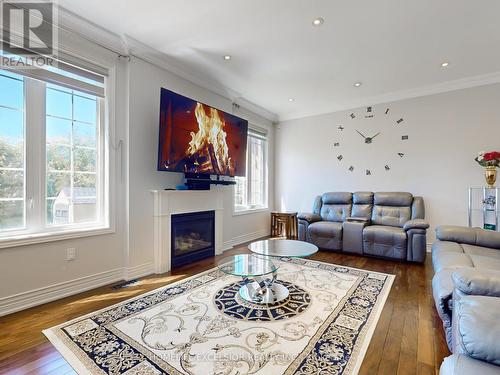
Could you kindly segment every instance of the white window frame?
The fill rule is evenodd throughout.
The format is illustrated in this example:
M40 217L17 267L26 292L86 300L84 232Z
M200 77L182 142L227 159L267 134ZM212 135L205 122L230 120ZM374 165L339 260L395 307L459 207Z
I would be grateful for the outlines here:
M46 221L47 204L46 195L46 102L45 97L47 80L42 81L34 79L34 73L25 75L24 105L24 169L25 183L24 187L25 207L25 227L21 229L4 230L0 232L0 248L3 248L82 237L114 233L114 225L111 221L111 214L110 189L113 178L110 174L110 159L109 134L112 123L110 114L113 106L110 87L114 84L113 76L105 76L104 87L104 98L98 98L99 108L99 115L96 132L97 146L96 172L97 198L97 205L99 220L94 222L57 225L49 225ZM88 93L88 85L82 82L82 87ZM57 85L57 81L49 82ZM73 88L78 91L78 86ZM13 71L18 74L23 73Z
M250 182L252 177L252 172L249 166L250 153L249 152L249 141L252 134L265 138L263 153L264 163L264 180L263 184L264 190L264 205L255 206L249 205L236 205L236 188L234 185L233 189L232 206L233 216L237 216L242 215L260 212L265 212L269 210L269 201L268 197L269 193L269 144L268 132L266 130L253 126L249 126L247 143L246 174L246 192L247 204L249 198L251 195L251 186Z

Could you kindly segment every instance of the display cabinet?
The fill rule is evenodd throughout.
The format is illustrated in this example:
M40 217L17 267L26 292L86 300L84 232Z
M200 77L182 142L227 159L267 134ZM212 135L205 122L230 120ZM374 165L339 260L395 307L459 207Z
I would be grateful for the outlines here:
M478 227L490 230L499 231L499 209L498 201L500 190L500 188L494 188L482 187L480 188L469 188L468 219L468 223L469 227Z

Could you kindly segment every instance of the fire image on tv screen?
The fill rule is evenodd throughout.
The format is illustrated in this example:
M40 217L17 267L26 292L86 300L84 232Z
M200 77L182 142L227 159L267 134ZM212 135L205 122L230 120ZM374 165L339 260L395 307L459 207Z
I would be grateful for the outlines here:
M246 152L248 121L162 88L161 93L159 143L158 170L199 174L212 174L232 176L244 176L246 167Z

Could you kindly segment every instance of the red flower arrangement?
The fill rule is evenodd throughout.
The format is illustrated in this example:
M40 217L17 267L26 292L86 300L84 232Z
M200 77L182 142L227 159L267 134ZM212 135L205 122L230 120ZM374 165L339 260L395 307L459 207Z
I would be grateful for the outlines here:
M489 152L480 152L478 156L475 159L481 166L486 167L498 167L500 164L500 152L496 151L493 151Z

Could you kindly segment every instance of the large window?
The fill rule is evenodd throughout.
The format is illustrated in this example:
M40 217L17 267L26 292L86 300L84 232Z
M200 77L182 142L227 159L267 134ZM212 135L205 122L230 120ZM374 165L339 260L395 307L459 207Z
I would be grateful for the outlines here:
M236 177L236 181L234 203L236 213L260 209L264 209L268 207L268 203L267 190L268 186L267 181L268 170L267 149L267 135L261 131L249 130L248 134L247 149L247 165L245 177Z
M104 152L104 77L62 63L63 69L37 70L27 70L21 74L0 70L0 241L24 235L45 234L106 227L108 223L105 190L106 156Z

